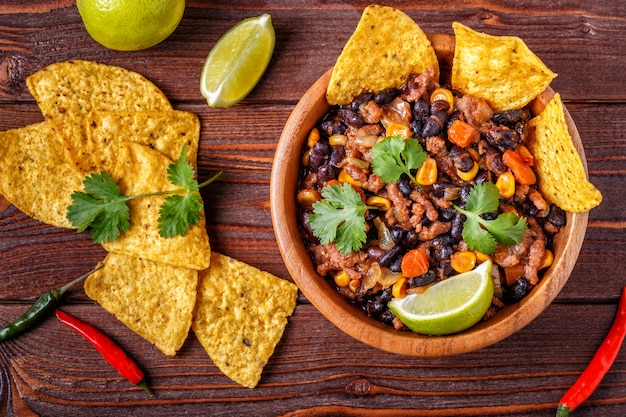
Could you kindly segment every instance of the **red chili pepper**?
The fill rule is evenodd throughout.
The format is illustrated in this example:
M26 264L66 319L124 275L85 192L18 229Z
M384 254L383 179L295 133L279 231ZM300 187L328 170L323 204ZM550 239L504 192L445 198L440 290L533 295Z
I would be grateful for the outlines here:
M62 311L57 309L55 315L61 322L77 331L99 351L107 362L112 366L124 377L132 383L141 387L151 396L153 395L146 383L144 379L144 375L137 365L117 344L101 331L93 326L78 319Z
M626 334L626 286L622 291L621 298L613 325L602 344L600 346L586 369L579 377L572 387L566 392L559 402L556 414L557 417L567 417L594 392L606 373L608 372L616 358Z

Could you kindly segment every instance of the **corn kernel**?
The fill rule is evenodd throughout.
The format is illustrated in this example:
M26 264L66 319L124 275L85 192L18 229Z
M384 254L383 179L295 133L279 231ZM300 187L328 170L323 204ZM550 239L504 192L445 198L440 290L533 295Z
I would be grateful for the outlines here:
M391 207L391 203L389 199L387 198L382 197L378 196L372 196L367 199L366 202L367 205L370 206L378 207L380 210L385 211L389 210Z
M479 167L478 163L474 161L472 168L469 171L465 172L462 171L458 169L457 168L456 172L459 177L460 178L465 181L470 181L475 178L478 172L479 168Z
M348 172L342 169L339 174L337 179L341 182L346 182L353 185L360 187L362 186L362 182L356 180L349 175Z
M336 134L335 135L331 135L329 138L329 145L333 146L337 146L337 145L341 146L345 146L347 142L347 135Z
M436 182L438 173L436 161L433 157L427 157L426 161L423 164L418 170L416 177L417 183L421 185L431 185Z
M349 289L354 293L357 293L358 289L359 291L360 284L360 280L357 280L353 279L352 281L351 279L348 285Z
M303 166L306 167L308 167L310 160L310 149L308 149L303 153L301 161Z
M500 175L496 181L496 186L498 189L502 198L508 198L512 197L515 193L515 179L513 175L509 170Z
M477 262L480 263L484 262L491 259L491 256L487 254L474 250L473 253L475 254Z
M480 156L477 150L473 148L469 147L464 149L469 153L471 157L474 161L478 161L480 160Z
M544 255L542 259L540 268L538 269L543 269L548 267L551 266L554 260L554 255L552 251L546 249Z
M296 199L301 208L309 210L312 209L312 205L317 201L321 200L321 196L316 190L312 189L302 189L297 193Z
M346 272L342 270L335 274L334 279L335 284L339 287L345 287L349 285L351 280L349 276Z
M317 128L313 128L310 133L307 140L307 144L308 148L313 148L314 145L318 142L320 138L320 134L318 129Z
M392 296L396 298L402 298L406 296L407 292L407 285L406 278L402 277L401 277L393 284L392 289Z
M449 105L448 113L452 113L454 110L454 97L451 91L448 89L440 87L435 89L431 94L430 99L430 103L441 100L446 101Z
M477 258L473 252L469 251L460 251L452 254L450 258L452 268L459 273L467 272L475 268Z
M412 137L413 133L409 126L397 123L393 123L386 127L386 136L391 137L389 136L394 136L398 135L404 138Z

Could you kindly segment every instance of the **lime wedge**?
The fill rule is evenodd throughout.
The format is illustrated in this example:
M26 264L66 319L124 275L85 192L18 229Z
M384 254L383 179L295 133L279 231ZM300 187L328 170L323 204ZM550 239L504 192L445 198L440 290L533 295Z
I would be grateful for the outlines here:
M403 298L394 298L387 304L390 309L407 327L416 332L428 335L445 335L459 332L472 326L480 320L490 306L494 292L494 284L491 276L492 262L488 260L469 271L449 278L435 284L420 294L412 293Z
M211 107L230 107L242 101L256 85L265 71L274 51L275 41L275 34L269 13L246 19L235 25L220 38L211 50L206 59L201 76L200 85L201 93Z

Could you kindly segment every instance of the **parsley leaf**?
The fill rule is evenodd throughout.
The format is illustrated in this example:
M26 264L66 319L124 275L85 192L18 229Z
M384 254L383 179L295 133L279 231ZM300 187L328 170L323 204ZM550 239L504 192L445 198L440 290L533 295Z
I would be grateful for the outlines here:
M404 138L399 135L387 137L373 147L371 151L373 172L381 178L381 180L387 183L393 182L398 180L402 174L406 174L417 184L416 180L410 171L418 168L423 164L426 159L427 155L418 141L413 138Z
M313 204L313 212L309 217L310 227L323 245L335 242L338 250L345 255L360 249L367 239L366 232L365 212L369 207L361 201L361 197L348 182L324 187L321 194L323 199Z
M167 169L168 179L171 183L183 187L178 189L167 191L160 191L130 196L123 195L115 182L106 172L89 174L83 181L84 192L75 191L72 195L72 203L67 209L67 218L80 233L89 227L94 243L103 243L115 240L121 233L127 231L130 225L130 213L126 203L131 199L161 195L168 195L161 206L159 212L158 227L160 236L168 238L178 235L184 235L191 226L198 224L203 207L199 189L213 182L220 176L221 172L201 184L198 184L193 167L186 159L186 147L183 147L181 154L176 163L170 164Z
M487 220L481 217L481 214L492 212L498 209L500 194L494 183L487 182L474 185L466 201L465 210L454 205L455 209L466 216L466 220L463 225L463 237L470 250L476 250L488 254L495 253L497 242L507 245L511 245L520 243L527 229L527 220L523 217L519 217L513 213L501 213L495 220Z

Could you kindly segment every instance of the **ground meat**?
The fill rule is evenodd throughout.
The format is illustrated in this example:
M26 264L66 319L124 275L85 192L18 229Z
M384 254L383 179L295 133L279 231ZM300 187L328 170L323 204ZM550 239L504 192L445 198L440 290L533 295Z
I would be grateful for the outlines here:
M457 110L461 111L464 120L473 126L482 134L486 134L492 126L491 118L493 111L489 105L485 100L469 95L465 95L456 102L455 106Z
M398 224L402 229L408 230L412 228L412 225L410 219L410 213L409 208L411 201L405 198L400 191L396 183L389 183L385 187L388 197L392 203L392 209L387 211L386 215L386 219L389 225L393 225Z
M426 139L426 149L430 155L437 155L444 151L446 147L445 139L435 136L431 136Z
M411 74L402 90L401 98L409 102L414 102L440 86L436 78L436 72L434 66L431 66L424 72L418 75L416 74Z
M451 227L451 223L437 221L426 227L422 227L421 231L418 234L419 240L424 241L431 240L440 235L448 232Z
M372 100L371 100L360 107L358 113L365 123L369 124L373 124L378 123L381 119L383 115L382 107L378 105Z
M545 236L542 229L533 217L527 218L528 224L528 228L522 240L519 244L507 246L498 243L496 251L493 256L494 262L505 268L513 267L519 265L523 265L526 279L533 285L538 282L537 271L541 264L541 261L545 253L545 246L544 242Z
M438 219L439 213L430 200L419 190L413 190L410 195L410 199L421 206L426 214L426 216L430 221L434 221Z
M380 177L375 174L371 174L362 184L362 188L364 189L372 192L377 193L385 186L385 184L380 178Z
M350 177L359 182L363 182L367 180L369 175L367 171L360 167L349 163L345 165L344 170L348 173Z
M343 255L336 247L337 246L333 243L326 245L315 245L312 249L315 264L317 265L316 269L318 273L323 276L327 274L328 272L336 270L351 269L356 265L363 262L367 259L367 255L364 251L353 252L347 255Z

